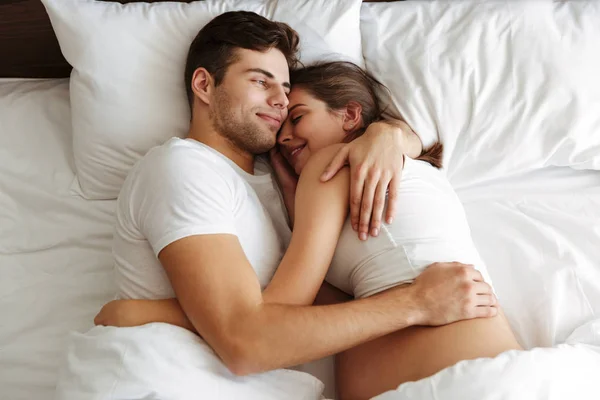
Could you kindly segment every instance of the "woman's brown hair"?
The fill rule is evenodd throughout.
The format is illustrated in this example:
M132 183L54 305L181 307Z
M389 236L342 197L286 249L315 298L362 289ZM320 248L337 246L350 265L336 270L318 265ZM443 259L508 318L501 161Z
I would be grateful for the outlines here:
M388 91L387 87L380 82L363 69L351 62L335 61L315 64L290 71L290 79L293 87L299 86L309 92L312 96L325 103L332 112L344 109L351 102L355 102L361 105L362 109L361 115L363 127L354 133L350 139L352 140L362 135L371 123L382 120L383 109L378 95L378 91ZM443 145L438 142L424 152L416 159L428 162L437 168L442 168Z

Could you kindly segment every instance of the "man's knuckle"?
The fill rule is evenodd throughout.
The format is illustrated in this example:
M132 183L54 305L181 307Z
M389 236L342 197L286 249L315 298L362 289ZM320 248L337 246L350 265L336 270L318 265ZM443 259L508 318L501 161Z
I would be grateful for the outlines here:
M374 180L380 177L381 174L379 170L374 168L371 169L370 168L367 174L367 175L369 179Z
M472 282L471 282L466 281L461 283L460 287L462 291L465 295L470 295L473 290L474 286Z
M470 273L470 272L468 268L469 267L461 266L459 268L459 276L464 279L468 278Z

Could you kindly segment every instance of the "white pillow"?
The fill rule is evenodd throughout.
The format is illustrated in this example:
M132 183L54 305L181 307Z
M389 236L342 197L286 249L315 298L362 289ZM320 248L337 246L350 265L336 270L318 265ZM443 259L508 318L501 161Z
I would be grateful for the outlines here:
M88 0L43 0L65 57L74 68L70 80L74 153L76 170L81 194L90 199L115 199L129 170L151 147L161 144L172 136L185 136L189 126L189 111L186 98L183 74L188 48L198 31L214 17L226 11L239 10L253 11L270 19L287 23L299 32L301 41L301 61L308 63L323 58L349 59L363 66L360 31L360 0L316 0L306 1L284 0L251 1L245 0L219 0L188 3L135 3L126 5Z
M600 2L521 2L491 1L485 2L453 1L417 2L364 3L361 12L361 25L364 57L368 69L392 91L394 113L403 115L427 145L440 138L447 148L444 159L449 178L456 187L521 173L547 166L570 166L574 168L600 169Z

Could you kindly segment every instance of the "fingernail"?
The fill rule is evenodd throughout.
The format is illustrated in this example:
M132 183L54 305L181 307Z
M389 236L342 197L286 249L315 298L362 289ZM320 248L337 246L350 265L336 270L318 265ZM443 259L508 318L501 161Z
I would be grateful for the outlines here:
M377 228L373 228L371 232L372 236L376 237L377 236L379 232Z
M359 239L363 241L367 240L367 234L365 232L361 232L359 235Z
M387 224L392 224L393 220L392 216L391 218L390 216L387 220Z
M327 171L322 174L320 179L323 180L323 181L328 179L329 172Z

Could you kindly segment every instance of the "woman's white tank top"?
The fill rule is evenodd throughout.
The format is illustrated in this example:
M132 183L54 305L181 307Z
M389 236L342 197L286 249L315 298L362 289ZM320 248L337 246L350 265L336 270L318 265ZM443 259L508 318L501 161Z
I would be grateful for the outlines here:
M470 230L462 204L442 171L437 169L426 162L405 157L405 164L398 193L397 212L392 224L383 224L378 237L371 237L366 241L360 241L356 232L352 229L349 219L345 223L326 279L329 283L357 298L366 297L398 285L411 282L429 265L435 262L448 262L457 261L467 264L473 264L483 275L485 281L491 285L491 280L471 238Z

